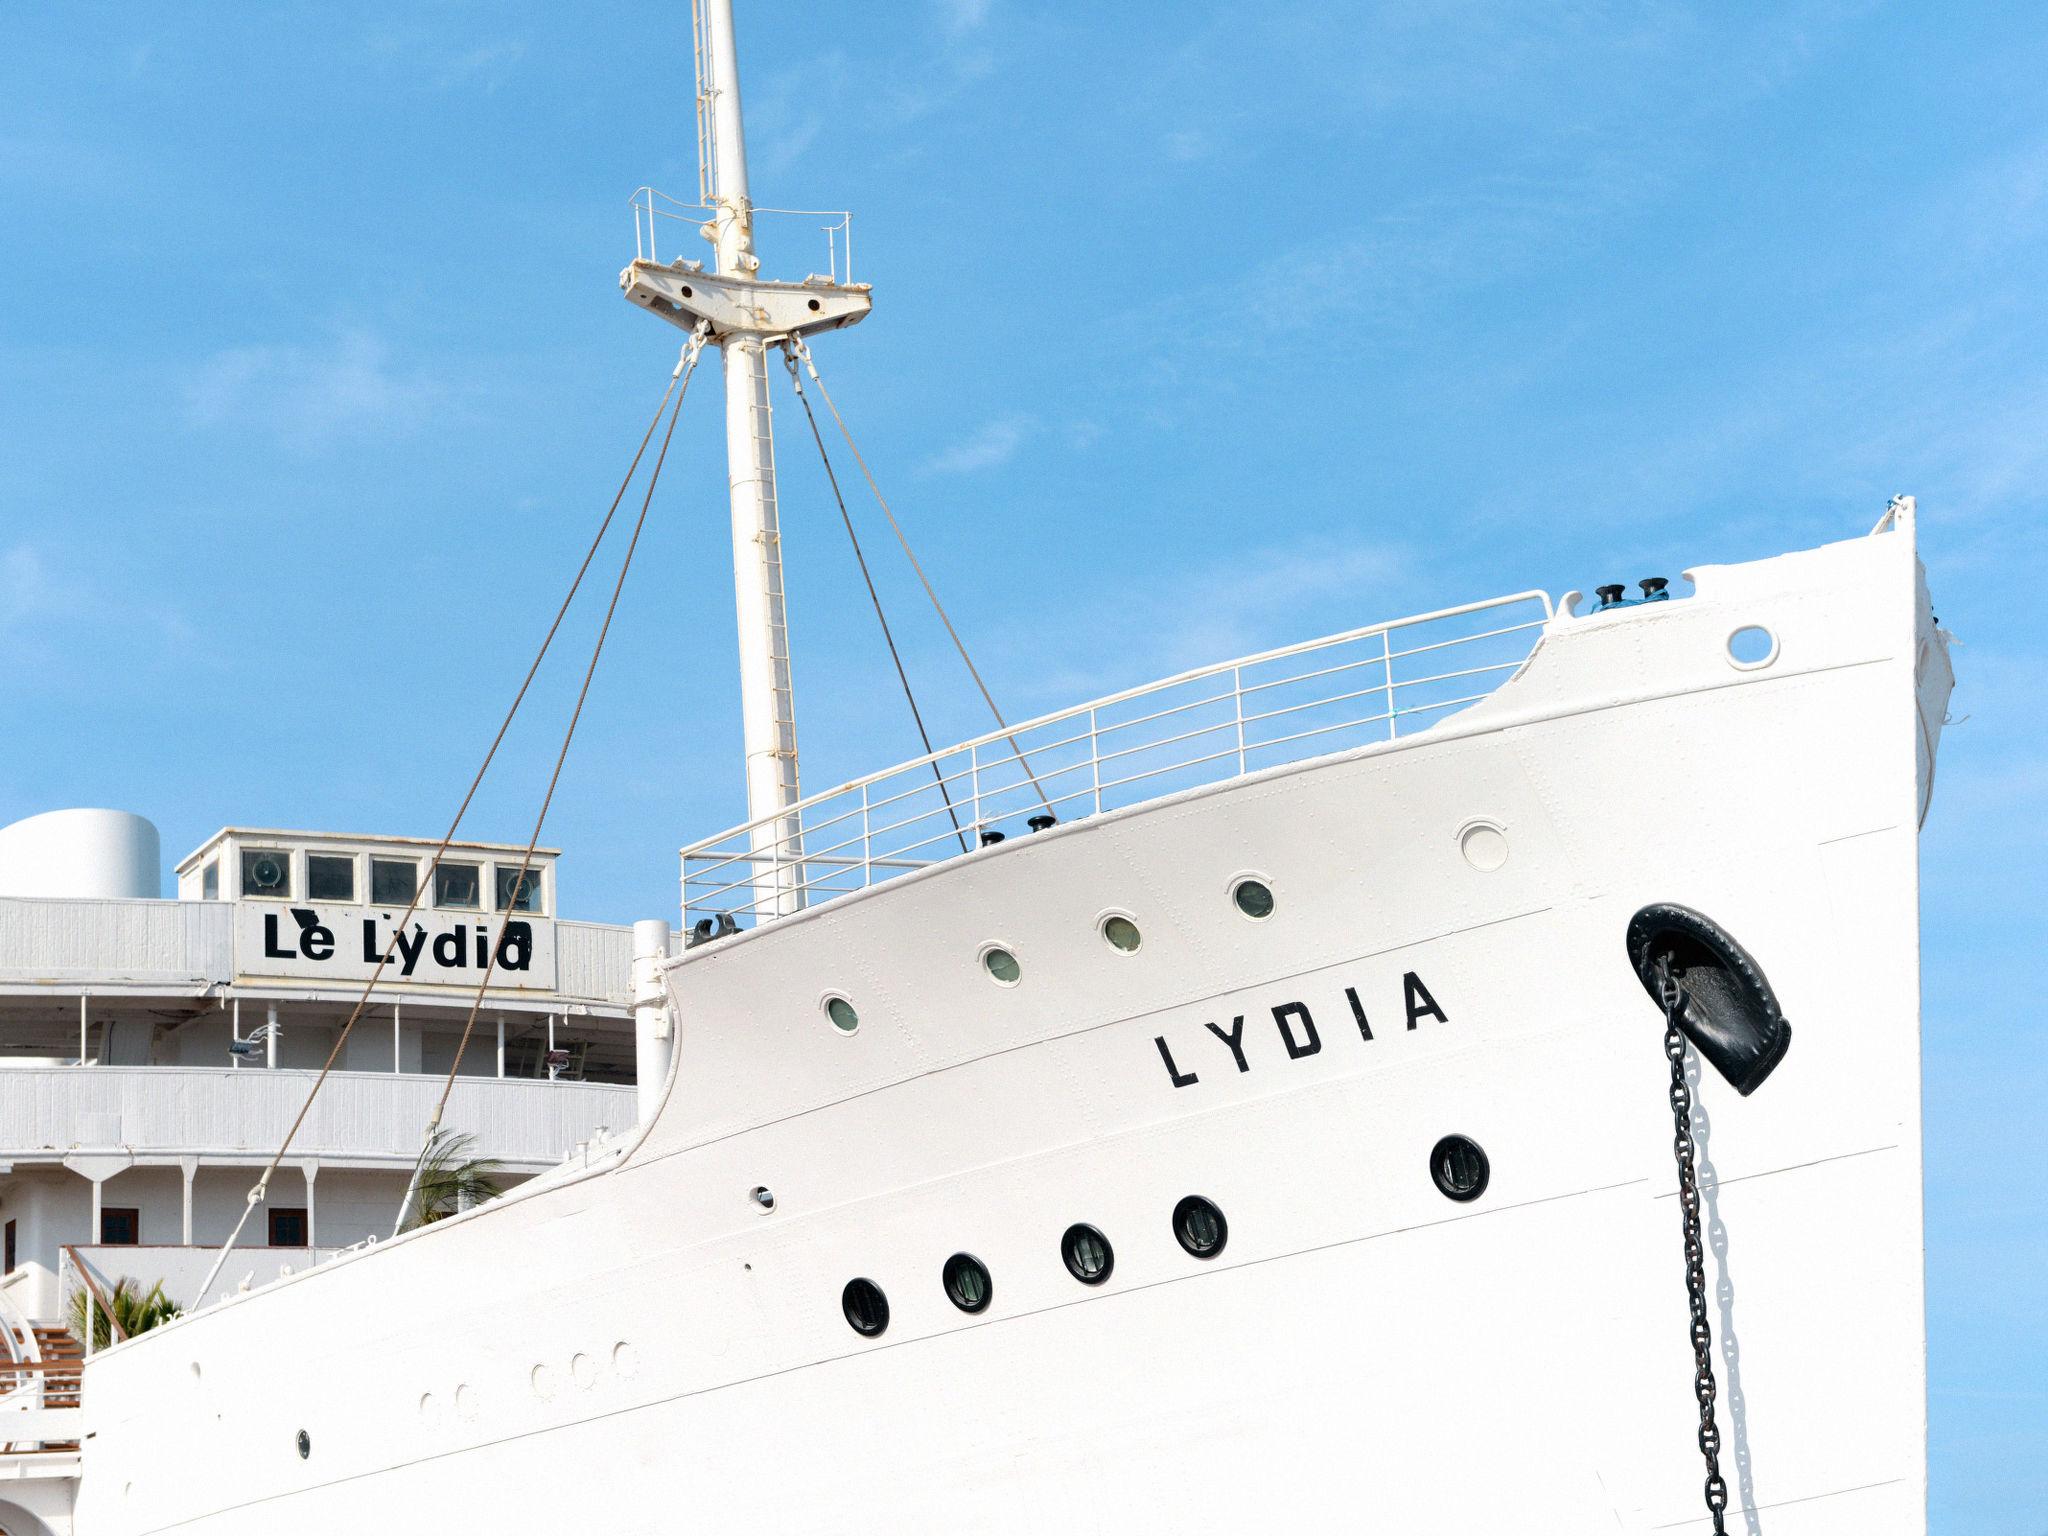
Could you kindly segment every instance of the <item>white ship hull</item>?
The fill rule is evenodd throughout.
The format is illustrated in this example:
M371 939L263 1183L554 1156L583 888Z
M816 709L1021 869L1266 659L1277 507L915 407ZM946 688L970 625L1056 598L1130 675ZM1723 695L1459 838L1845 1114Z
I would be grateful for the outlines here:
M1010 841L691 952L668 972L679 1028L675 1082L657 1119L618 1159L221 1305L104 1353L89 1366L78 1532L753 1531L1376 1529L1436 1533L1704 1530L1660 1018L1623 954L1625 924L1647 902L1684 902L1724 924L1765 968L1797 1036L1778 1073L1748 1100L1708 1073L1704 1156L1731 1527L1788 1536L1923 1530L1925 1467L1916 843L1948 674L1905 527L1804 554L1699 573L1695 597L1555 623L1520 676L1427 734L1256 775ZM1426 1160L1452 1131L1485 1147L1492 1182L1470 1205L1439 1194ZM1228 1247L1205 1262L1177 1245L1168 1217L1192 1193L1226 1213ZM1084 1287L1061 1264L1061 1232L1081 1220L1115 1244L1109 1281ZM941 1264L963 1250L988 1264L993 1302L968 1316L942 1292ZM860 1275L887 1291L888 1331L866 1340L841 1315L841 1287ZM1732 667L1724 640L1747 623L1778 636L1768 667ZM1476 819L1503 830L1506 863L1475 868L1459 836ZM1253 923L1228 898L1244 873L1270 883L1278 909ZM1119 954L1096 931L1107 909L1135 917L1144 946ZM993 940L1017 954L1022 983L993 986L977 956ZM843 1037L819 1013L827 989L857 1002L861 1027Z

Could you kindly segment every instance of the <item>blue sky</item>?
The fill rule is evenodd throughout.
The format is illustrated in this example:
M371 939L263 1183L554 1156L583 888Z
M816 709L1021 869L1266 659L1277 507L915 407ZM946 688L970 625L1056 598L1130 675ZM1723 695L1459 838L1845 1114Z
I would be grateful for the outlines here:
M2048 14L2035 5L1022 5L908 2L859 12L744 5L741 48L759 201L856 210L858 276L877 284L873 319L820 345L820 363L1006 706L1019 716L1251 648L1529 585L1565 590L1860 533L1898 489L1919 495L1924 549L1961 678L1924 849L1934 1528L2034 1536L2048 1529L2048 1207L2040 1149L2044 645L2036 595L2048 534ZM114 804L152 816L173 859L224 822L438 833L659 392L678 336L617 296L635 185L695 192L686 5L612 21L543 5L99 7L10 8L0 37L0 821L68 804ZM621 920L673 910L676 846L742 815L718 417L709 388L690 410L551 824L572 914ZM819 787L913 753L913 739L814 461L784 414L784 513L806 783ZM575 684L567 666L541 691L471 826L481 836L522 837ZM878 531L872 548L938 737L981 730L972 698ZM821 236L765 230L769 270L797 277L821 264Z

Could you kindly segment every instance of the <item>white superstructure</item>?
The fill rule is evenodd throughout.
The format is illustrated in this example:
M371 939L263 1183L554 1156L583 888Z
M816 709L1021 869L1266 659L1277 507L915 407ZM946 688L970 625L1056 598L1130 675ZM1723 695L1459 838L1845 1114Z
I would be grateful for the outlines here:
M501 955L450 1099L446 1123L510 1186L576 1157L635 1119L631 930L558 917L555 849L539 849L523 882L524 845L454 843L435 865L433 840L229 827L178 864L176 900L162 900L158 833L145 819L122 811L50 812L0 830L0 1146L0 1529L14 1535L23 1505L45 1520L67 1508L79 1434L77 1293L130 1281L188 1306L241 1213L253 1173L274 1153L362 991L365 934L381 941L407 900L422 896L388 986L346 1043L265 1208L223 1268L219 1289L253 1287L391 1234L432 1107L475 999L478 924L523 923Z

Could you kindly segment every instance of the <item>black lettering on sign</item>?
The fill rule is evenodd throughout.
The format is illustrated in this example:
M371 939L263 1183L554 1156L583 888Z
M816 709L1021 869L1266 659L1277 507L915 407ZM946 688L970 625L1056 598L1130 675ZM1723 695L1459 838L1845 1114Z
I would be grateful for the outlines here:
M1273 1006L1272 1013L1291 1060L1318 1053L1321 1048L1321 1043L1315 1026L1307 1008L1299 1001ZM1289 1017L1298 1017L1306 1038L1304 1042L1298 1042L1288 1022Z
M1369 1042L1374 1039L1368 1020L1367 1014L1355 988L1345 987L1345 994L1355 1018L1362 1040Z
M444 968L460 968L467 964L465 931L459 926L434 937L432 955L436 964Z
M1199 1081L1197 1074L1180 1072L1176 1065L1163 1036L1156 1036L1155 1043L1168 1072L1173 1087L1178 1088L1186 1087Z
M294 958L296 951L279 947L279 925L277 913L271 912L264 915L264 953L266 958Z
M1448 1018L1415 972L1411 971L1404 974L1403 979L1407 1029L1413 1031L1422 1017L1433 1017L1440 1022L1449 1023Z
M402 963L401 972L402 976L410 977L426 943L426 934L423 926L416 923L411 935L411 943L407 942L407 935L401 928L395 936Z
M299 940L301 954L309 960L322 961L331 957L334 951L334 936L332 930L319 923L316 911L293 908L290 912L300 929Z
M509 919L505 925L497 949L497 965L508 971L527 971L530 967L532 952L532 930L530 922Z
M365 964L376 964L381 956L376 944L376 919L367 918L362 921L362 957Z
M1244 1022L1243 1015L1234 1018L1231 1030L1227 1033L1211 1021L1204 1026L1231 1050L1238 1072L1243 1073L1249 1070L1242 1044Z

